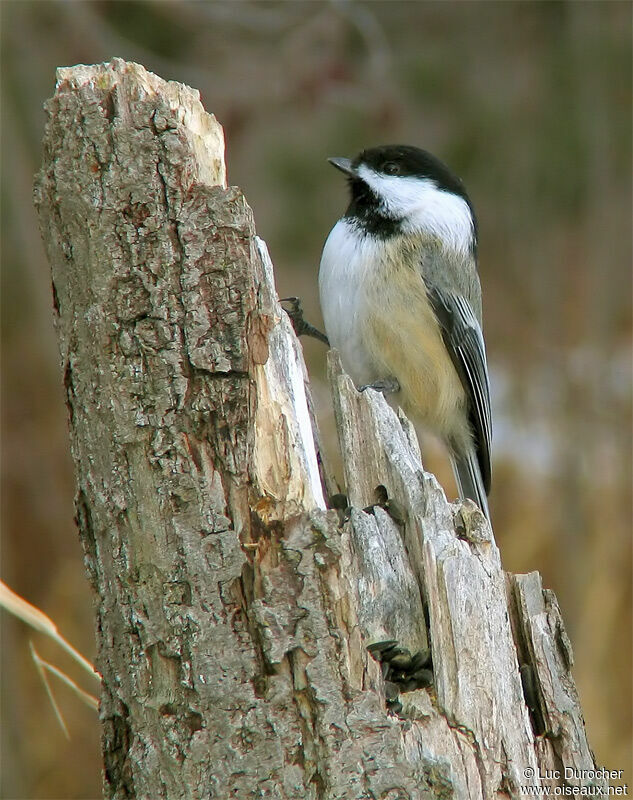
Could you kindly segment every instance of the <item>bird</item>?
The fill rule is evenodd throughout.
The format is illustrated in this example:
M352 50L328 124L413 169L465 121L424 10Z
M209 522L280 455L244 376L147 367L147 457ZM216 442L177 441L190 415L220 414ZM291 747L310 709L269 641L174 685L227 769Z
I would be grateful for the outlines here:
M489 380L482 322L482 298L477 266L477 223L473 207L461 180L439 159L427 151L411 145L384 145L364 150L354 158L329 158L329 162L346 176L351 200L343 216L336 222L324 244L319 270L319 295L329 345L339 351L343 367L359 389L373 388L393 397L415 424L439 437L447 447L461 499L471 498L490 520L487 498L491 483L490 459L492 430Z

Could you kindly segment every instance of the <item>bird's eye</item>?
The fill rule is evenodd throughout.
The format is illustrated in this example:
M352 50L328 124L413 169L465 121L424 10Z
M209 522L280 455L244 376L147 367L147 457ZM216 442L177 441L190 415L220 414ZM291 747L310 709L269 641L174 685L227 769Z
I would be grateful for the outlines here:
M383 172L388 175L396 175L400 173L400 165L393 161L385 162L382 168Z

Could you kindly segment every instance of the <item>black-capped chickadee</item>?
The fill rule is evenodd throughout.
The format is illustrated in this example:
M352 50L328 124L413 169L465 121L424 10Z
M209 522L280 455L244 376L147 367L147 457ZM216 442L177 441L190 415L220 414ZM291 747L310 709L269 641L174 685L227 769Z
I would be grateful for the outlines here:
M488 371L482 329L481 289L477 271L477 227L473 208L461 181L438 159L417 147L396 145L367 149L354 159L330 158L330 162L347 175L352 198L344 216L335 224L324 246L319 273L320 300L329 344L339 350L344 368L359 387L368 386L387 393L394 392L395 400L415 422L439 436L448 447L461 498L471 498L489 518L491 423Z

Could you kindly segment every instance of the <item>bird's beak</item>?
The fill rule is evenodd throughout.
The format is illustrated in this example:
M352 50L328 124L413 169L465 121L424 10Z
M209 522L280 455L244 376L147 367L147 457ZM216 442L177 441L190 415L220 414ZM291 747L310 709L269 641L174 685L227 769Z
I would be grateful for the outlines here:
M356 171L352 164L351 160L347 158L328 158L329 163L341 171L348 175L352 176L356 176Z

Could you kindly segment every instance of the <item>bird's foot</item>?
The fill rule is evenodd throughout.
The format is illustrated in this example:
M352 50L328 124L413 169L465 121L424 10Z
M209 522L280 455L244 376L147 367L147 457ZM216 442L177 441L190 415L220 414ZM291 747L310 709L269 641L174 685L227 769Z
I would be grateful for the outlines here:
M299 297L288 297L280 300L281 305L285 303L289 304L289 309L282 305L282 307L290 319L297 336L307 335L317 339L329 346L329 341L327 336L305 320L301 301Z
M401 387L398 381L395 377L387 377L387 378L379 380L372 383L360 386L358 390L359 392L363 392L367 389L372 389L383 394L399 393Z

